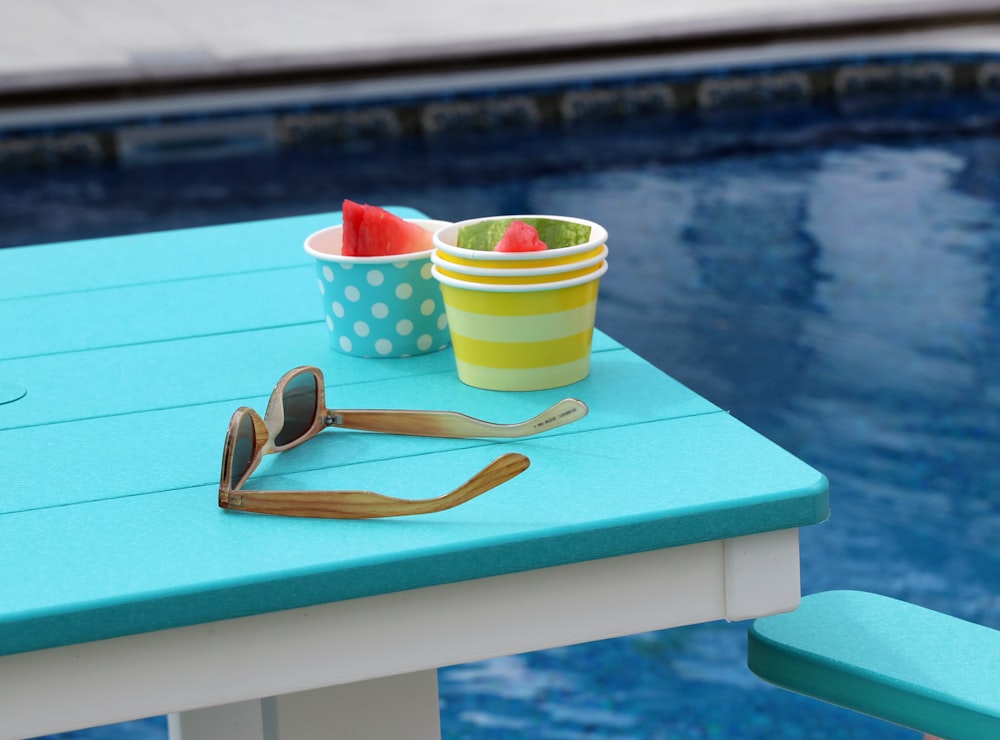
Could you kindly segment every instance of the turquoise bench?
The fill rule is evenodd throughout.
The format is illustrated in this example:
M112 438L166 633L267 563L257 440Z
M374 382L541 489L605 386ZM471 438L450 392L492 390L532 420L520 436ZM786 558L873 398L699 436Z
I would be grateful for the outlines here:
M995 740L1000 737L1000 631L881 595L854 591L829 591L804 597L797 611L756 619L749 630L748 666L756 675L778 686L949 740Z

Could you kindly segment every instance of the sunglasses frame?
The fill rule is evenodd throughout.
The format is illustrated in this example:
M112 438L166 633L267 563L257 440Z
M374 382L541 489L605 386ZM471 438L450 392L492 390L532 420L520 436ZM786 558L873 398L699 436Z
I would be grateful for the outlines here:
M523 472L531 464L526 456L516 453L502 455L460 486L447 494L431 499L402 499L359 490L315 491L283 491L241 490L265 455L285 451L304 443L330 426L396 434L442 437L524 437L573 422L587 414L587 406L577 399L564 399L532 419L516 424L497 424L476 419L456 412L393 410L331 410L326 407L324 375L318 367L302 366L286 372L275 385L263 417L250 407L240 406L230 419L224 446L218 501L220 508L289 516L357 519L430 513L451 508L471 499ZM292 380L311 373L316 385L315 407L312 422L299 436L281 445L274 444L285 423L284 394ZM245 418L250 419L252 451L245 470L232 484L233 466L241 426Z

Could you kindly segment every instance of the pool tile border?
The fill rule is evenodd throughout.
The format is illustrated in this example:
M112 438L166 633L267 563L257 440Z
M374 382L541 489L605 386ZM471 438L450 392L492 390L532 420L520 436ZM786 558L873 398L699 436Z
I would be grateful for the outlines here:
M986 104L1000 97L1000 55L956 52L832 58L823 60L769 65L755 64L701 70L633 73L595 79L496 85L468 91L442 91L331 102L298 101L293 104L243 108L216 113L144 114L111 121L0 129L0 170L50 167L83 164L141 163L188 157L219 157L321 144L339 144L362 139L374 141L412 136L433 137L535 127L551 124L568 126L640 116L665 116L668 121L692 115L718 121L720 117L770 117L820 107L838 114L890 109L902 102L932 102L961 91Z

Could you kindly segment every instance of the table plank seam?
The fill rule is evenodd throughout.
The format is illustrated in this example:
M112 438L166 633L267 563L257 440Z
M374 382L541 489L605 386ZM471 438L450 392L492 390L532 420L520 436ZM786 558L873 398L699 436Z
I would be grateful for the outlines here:
M192 334L116 344L83 347L75 349L52 351L0 357L0 362L32 359L36 358L67 355L104 350L111 350L160 344L174 342L181 342L193 339L203 339L221 336L229 336L268 330L277 330L301 326L323 324L323 320L309 320L236 329L221 331Z
M312 267L309 263L299 262L294 264L281 265L241 270L233 270L150 280L126 282L75 289L6 296L0 295L0 303L22 300L27 301L65 296L97 293L116 290L195 281L247 275L258 273L272 273L277 271L300 270Z
M0 415L0 432L11 431L121 417L127 417L137 414L152 413L229 403L252 406L255 402L261 406L265 405L270 395L271 388L260 392L225 398L202 401L193 401L161 406L138 408L104 414L93 414L32 423L26 423L4 426ZM53 356L89 352L114 351L142 346L142 344L129 344L112 347L85 349L15 358L0 358L0 374L4 369L4 364ZM433 369L423 372L410 372L409 377L430 378L436 376L453 376L455 372L451 368L447 370ZM380 383L385 379L380 378L351 380L348 384L337 386L341 389ZM610 346L592 350L594 354L628 351L622 346ZM186 342L189 338L154 341L145 344L162 344L174 341L179 342ZM225 335L271 330L270 328L242 330L238 332L229 332ZM307 326L323 322L306 322L301 324L294 324L289 326ZM194 337L198 339L210 338L216 334Z
M233 404L233 411L240 405L254 406L255 404L263 409L270 396L270 390L260 393L202 401L193 401L169 405L141 408L105 414L97 414L33 423L26 423L13 426L0 426L0 432L28 429L65 424L71 424L96 420L131 416L143 414L227 404ZM411 374L411 377L429 377L437 375L447 375L451 373L438 370L428 372ZM361 386L381 382L381 379L353 381L350 386ZM0 370L2 370L2 362L0 362ZM343 388L349 386L339 386Z
M135 492L49 505L5 510L0 512L0 516L21 514L102 503L183 491L193 492L205 488L216 491L219 482L214 478L210 481ZM415 452L375 457L347 465L327 465L300 468L290 471L259 475L253 479L254 486L247 486L247 490L261 489L268 490L263 484L266 480L279 479L288 475L297 475L335 469L345 470L356 464L374 464L418 458L438 453L432 452ZM601 431L616 430L664 422L727 413L719 409L674 416L667 416L644 421L585 428L577 430L566 428L549 432L545 438L564 438ZM465 440L455 440L454 450L467 450L503 447L525 443L526 439L507 439L469 438ZM351 431L357 434L379 434L374 432ZM468 442L462 446L461 441Z

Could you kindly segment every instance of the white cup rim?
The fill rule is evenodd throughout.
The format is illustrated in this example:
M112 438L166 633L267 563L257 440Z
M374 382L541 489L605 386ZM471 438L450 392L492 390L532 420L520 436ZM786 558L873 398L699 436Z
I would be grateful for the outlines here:
M373 256L347 256L319 250L314 246L315 242L336 231L342 231L343 223L319 229L306 237L303 245L305 252L318 260L343 264L361 264L398 263L428 258L434 250L433 247L427 250L395 255ZM402 220L418 225L432 233L451 224L451 222L434 219L406 218Z
M604 246L599 254L587 259L559 265L517 268L483 267L460 264L451 262L439 256L436 248L431 255L431 262L452 272L473 275L493 277L520 277L566 273L591 267L605 260L609 252L608 247Z
M468 259L488 261L493 260L503 261L520 260L530 261L545 259L552 259L584 252L606 244L608 237L608 232L603 226L590 220L571 216L536 214L521 214L484 217L469 219L452 223L437 230L433 237L434 245L443 251ZM586 243L570 246L530 252L500 252L462 248L443 240L444 233L454 228L454 238L457 238L458 230L464 226L488 220L499 220L501 219L548 219L572 222L589 226L591 230L591 237Z
M455 288L488 292L527 292L553 290L572 287L599 279L608 270L608 265L605 260L598 269L584 275L569 279L539 283L521 284L504 284L482 283L461 280L441 274L436 264L432 264L431 271L432 276L443 284Z

